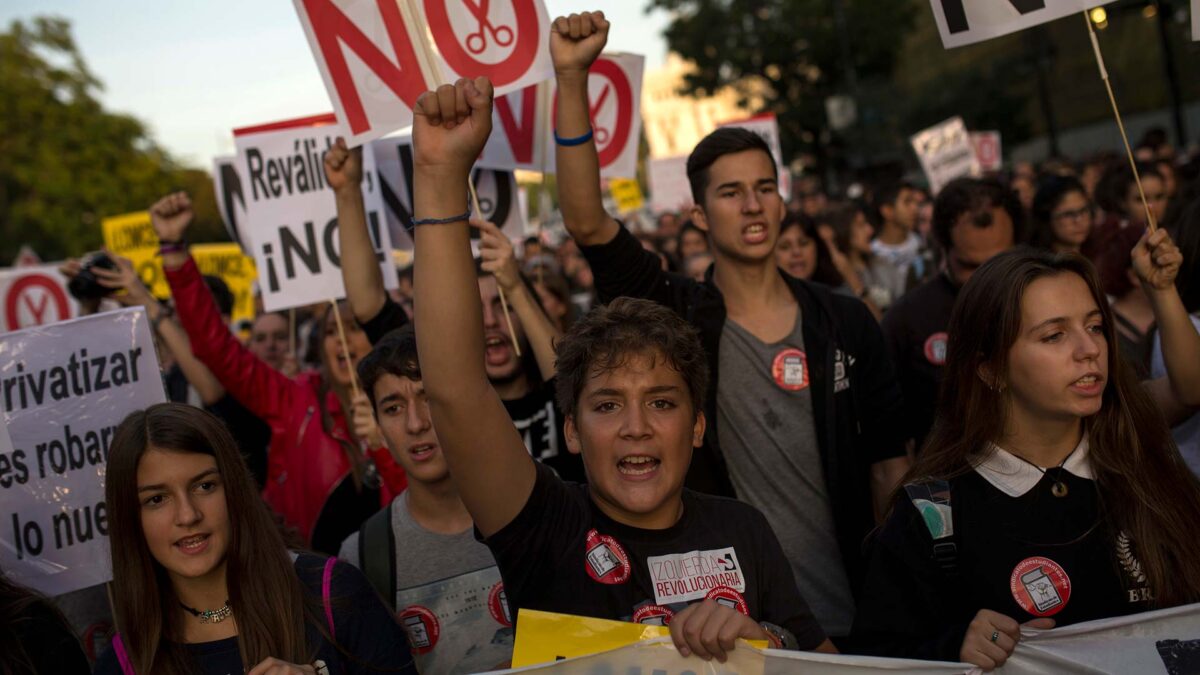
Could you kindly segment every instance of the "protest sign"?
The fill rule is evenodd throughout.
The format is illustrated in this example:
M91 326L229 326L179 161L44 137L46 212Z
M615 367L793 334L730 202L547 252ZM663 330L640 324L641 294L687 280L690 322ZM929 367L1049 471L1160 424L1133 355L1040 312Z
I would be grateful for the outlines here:
M246 222L246 206L241 179L238 173L236 156L222 156L214 158L213 177L215 196L219 212L231 241L236 242L248 255L253 250L243 229Z
M595 144L599 156L600 174L602 178L620 177L631 178L636 176L639 143L641 132L641 93L645 58L640 54L604 53L594 62L589 71L589 87L590 112ZM551 151L546 153L546 172L554 173L554 124L546 123L542 138ZM549 120L556 119L557 93L553 88L554 101Z
M720 127L735 127L750 130L762 137L770 148L777 167L779 191L784 200L790 199L791 191L791 183L790 174L783 161L779 130L777 119L774 113L765 113L743 120L739 120L722 123Z
M412 204L413 184L412 159L413 155L411 133L372 141L371 145L376 158L376 169L386 213L387 226L394 246L404 250L412 250ZM525 211L519 208L518 188L514 172L483 169L477 165L472 174L484 219L497 224L508 237L514 241L524 236L526 221ZM478 230L471 229L472 240L478 239Z
M506 170L544 171L544 159L555 151L550 139L544 131L553 124L549 105L552 86L547 81L495 98L493 108L493 130L476 165L481 167Z
M624 214L639 210L644 206L644 199L638 180L630 178L615 178L609 181L609 190L617 206L619 213Z
M1018 31L1072 14L1079 14L1092 7L1108 4L1116 0L931 0L935 20L945 48L949 49L985 40Z
M978 175L980 170L973 145L962 119L955 117L916 134L910 140L930 184L930 189L935 195L947 184L954 179L966 176Z
M489 76L499 94L515 91L553 75L549 55L550 22L542 0L511 0L494 3L469 0L400 0L374 3L355 0L294 0L295 7L338 118L346 129L348 142L355 146L411 124L415 102L420 93L461 77Z
M1001 135L999 131L988 131L986 132L973 132L969 134L979 168L983 172L997 172L1002 169L1003 163L1001 140Z
M245 255L237 244L229 243L191 245L190 252L201 274L217 276L225 282L234 297L232 320L235 325L245 322L252 322L255 317L254 283L257 277L253 259Z
M111 578L107 537L107 512L104 500L105 463L116 427L127 414L165 400L150 329L143 308L130 308L0 335L0 394L10 445L0 448L0 566L12 580L52 596L107 582Z
M680 212L691 206L693 202L690 185L687 178L686 169L687 156L676 157L647 159L647 169L650 191L651 208L655 213Z
M23 267L39 265L42 262L40 256L35 252L33 248L28 245L22 245L12 264L13 267Z
M1200 0L1192 0L1191 5L1192 33L1194 41L1200 41Z
M170 292L162 267L161 259L158 255L159 241L151 223L149 211L141 211L102 219L101 224L105 247L112 253L130 259L140 279L155 297L162 299L169 297Z
M0 333L29 327L45 325L69 319L78 315L78 305L67 289L68 281L54 265L40 265L0 270Z
M340 268L335 195L326 183L322 155L344 133L332 115L322 115L234 130L238 154L237 171L242 178L246 206L247 226L242 230L250 235L265 311L275 311L343 297L345 293ZM367 221L387 289L398 287L395 267L390 262L391 241L384 220L384 209L371 145L363 146L363 191Z

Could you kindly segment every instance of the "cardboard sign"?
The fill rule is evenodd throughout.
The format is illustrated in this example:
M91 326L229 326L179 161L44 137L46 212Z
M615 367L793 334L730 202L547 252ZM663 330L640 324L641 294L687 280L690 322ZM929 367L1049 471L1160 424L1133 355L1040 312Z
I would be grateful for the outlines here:
M979 175L980 169L970 137L961 118L955 117L918 133L911 138L911 142L929 182L931 192L937 193L947 184L954 179L967 176Z
M67 289L68 280L57 269L56 265L41 265L0 270L0 332L8 332L30 327L46 325L70 319L78 315L78 305Z
M217 276L225 282L234 297L232 320L235 325L245 321L253 321L256 315L255 309L254 286L257 275L253 259L245 255L237 244L229 243L191 245L190 252L202 274Z
M765 113L743 120L739 120L723 123L720 127L735 127L750 130L762 137L767 142L777 166L779 192L785 201L791 198L791 184L790 173L783 161L778 122L774 113Z
M397 249L413 251L412 229L413 155L411 133L377 140L371 143L376 159L376 167L386 212L387 227L393 244ZM478 164L472 173L484 218L500 226L505 235L515 241L523 237L526 225L525 211L520 208L518 188L514 172L480 168ZM478 230L471 229L472 240L478 239Z
M592 125L602 178L624 177L629 178L636 177L638 149L641 132L641 93L645 58L641 54L601 54L589 70L589 91ZM548 123L544 132L544 141L552 151L555 146L553 123ZM554 173L555 152L546 152L546 172ZM556 119L557 99L556 88L552 88L554 99L549 120Z
M480 0L399 0L372 2L356 0L293 0L330 98L350 144L358 145L412 124L412 108L421 93L462 77L488 76L501 94L520 89L553 75L549 52L550 21L541 0L510 0L493 3Z
M521 170L543 172L546 158L554 153L552 136L546 134L547 127L552 126L550 101L551 86L547 81L495 98L493 108L493 130L477 163L481 167L504 170Z
M221 156L214 158L213 171L214 192L219 212L230 240L236 243L248 254L253 250L244 230L247 221L246 212L246 204L243 189L243 183L237 169L237 156Z
M969 135L979 167L982 172L996 172L1001 170L1003 166L1003 161L1001 141L1001 135L999 131L989 131L985 132L971 132Z
M1108 4L1116 0L931 0L935 20L945 48L950 49L1015 32L1073 14L1081 14L1092 7Z
M687 155L674 157L648 159L647 169L650 188L651 208L656 214L665 213L682 212L693 204L691 189L686 172Z
M243 182L249 240L253 243L253 256L260 275L260 285L265 311L274 311L342 298L345 293L340 267L335 196L324 180L323 153L344 133L330 114L234 130L238 156L237 170ZM386 288L398 287L396 271L390 260L391 241L384 220L383 200L376 175L373 148L363 147L363 192L366 214Z
M640 210L644 205L644 198L637 179L615 178L609 182L610 192L617 206L619 213L625 214Z
M166 400L148 322L142 308L132 308L0 335L0 404L7 435L0 434L0 567L14 581L52 596L103 583L111 578L104 485L106 463L115 428L131 412Z
M156 298L164 299L170 297L170 291L163 271L161 259L158 255L159 241L151 223L149 211L141 211L102 219L101 224L105 247L111 252L130 259L138 275L143 283Z

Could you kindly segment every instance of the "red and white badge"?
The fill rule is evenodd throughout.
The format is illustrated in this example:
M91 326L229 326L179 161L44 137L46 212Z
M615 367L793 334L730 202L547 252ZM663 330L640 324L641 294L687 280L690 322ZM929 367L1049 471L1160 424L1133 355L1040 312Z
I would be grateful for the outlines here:
M418 654L425 654L432 650L440 639L440 623L434 613L426 607L414 605L406 608L400 612L399 617L400 622L408 637L412 651Z
M600 583L615 585L624 583L629 579L631 572L631 567L628 556L619 543L612 536L598 534L597 530L593 529L587 533L585 544L585 566L590 577Z
M800 391L809 387L809 377L806 354L801 350L794 348L787 348L782 350L775 356L772 367L772 375L777 385L781 388L788 391Z
M653 604L640 607L636 610L632 617L632 622L647 625L654 625L665 626L669 625L673 616L673 611L668 608L661 605Z
M1068 603L1071 593L1071 583L1069 577L1061 565L1050 559L1043 557L1030 557L1019 563L1014 569L1010 578L1010 589L1015 600L1024 610L1035 616L1042 617L1051 616L1061 611Z
M748 606L742 594L733 588L726 586L720 586L711 590L705 597L706 600L714 600L719 604L735 609L744 615L749 616Z
M945 364L947 349L948 334L945 332L939 332L933 334L928 337L924 345L924 354L928 362L936 366L941 366Z
M492 588L489 593L488 605L490 613L494 620L501 625L507 627L512 627L512 622L511 617L504 588L503 582L499 581Z

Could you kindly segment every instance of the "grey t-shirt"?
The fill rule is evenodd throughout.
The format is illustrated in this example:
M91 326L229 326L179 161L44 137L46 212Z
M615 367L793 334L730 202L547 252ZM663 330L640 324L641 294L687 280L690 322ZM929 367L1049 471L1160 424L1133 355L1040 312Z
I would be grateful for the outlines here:
M508 667L512 654L514 633L500 574L490 550L475 539L473 528L451 535L430 532L415 521L408 510L406 491L392 501L392 525L396 543L396 596L397 618L406 631L421 673L427 675L489 671ZM359 568L359 532L344 540L338 557Z
M832 636L847 636L853 620L854 603L837 540L816 436L806 356L799 313L791 334L776 344L763 343L732 320L727 320L722 331L719 354L720 373L717 395L718 437L737 496L762 511L772 526L791 565L799 589L826 633Z

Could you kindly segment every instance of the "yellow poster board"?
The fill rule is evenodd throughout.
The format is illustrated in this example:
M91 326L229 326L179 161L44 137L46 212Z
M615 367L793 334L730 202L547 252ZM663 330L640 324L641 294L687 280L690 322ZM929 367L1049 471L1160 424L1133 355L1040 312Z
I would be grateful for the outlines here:
M226 284L234 297L232 320L235 326L244 321L253 321L255 314L254 282L257 276L254 260L245 255L240 247L233 243L192 244L190 252L202 274L220 277Z
M170 294L158 253L159 247L159 240L151 224L149 211L141 211L102 219L101 223L103 238L106 249L113 253L130 259L143 283L155 297L162 299L168 298Z
M639 210L644 206L644 198L637 179L614 178L609 181L609 189L620 213L624 214Z

